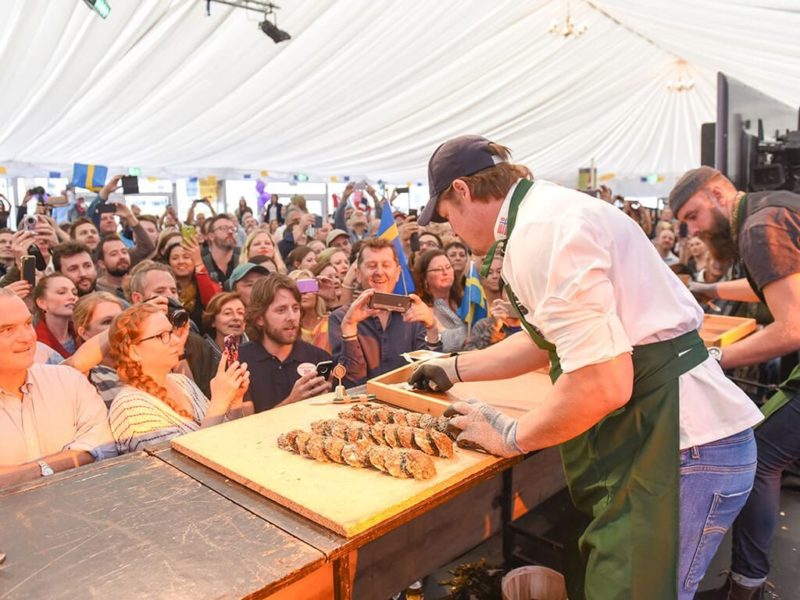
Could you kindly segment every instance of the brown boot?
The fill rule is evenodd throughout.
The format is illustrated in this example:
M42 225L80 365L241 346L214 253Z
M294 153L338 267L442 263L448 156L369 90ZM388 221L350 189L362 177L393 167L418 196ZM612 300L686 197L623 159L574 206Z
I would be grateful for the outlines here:
M723 587L696 593L695 600L764 600L766 582L754 588L745 587L737 583L729 575Z

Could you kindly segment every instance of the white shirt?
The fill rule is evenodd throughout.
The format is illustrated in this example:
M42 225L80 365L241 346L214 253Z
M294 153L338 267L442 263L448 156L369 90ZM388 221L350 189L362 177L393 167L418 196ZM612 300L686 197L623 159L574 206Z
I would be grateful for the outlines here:
M106 407L95 388L81 373L67 366L45 365L35 364L28 369L27 383L23 385L23 397L21 401L15 396L0 391L0 466L15 466L66 450L88 451L97 459L117 455L109 427Z
M607 361L640 345L672 339L701 327L703 320L702 310L686 287L668 267L639 226L616 207L584 194L538 179L521 203L512 236L507 245L503 266L503 276L528 311L524 318L540 330L546 339L556 345L563 370L568 373L589 365ZM717 361L710 359L680 377L680 448L697 446L735 434L760 421L762 416L750 399L736 386L726 378ZM514 185L508 193L495 226L495 236L499 238L500 225L507 216Z

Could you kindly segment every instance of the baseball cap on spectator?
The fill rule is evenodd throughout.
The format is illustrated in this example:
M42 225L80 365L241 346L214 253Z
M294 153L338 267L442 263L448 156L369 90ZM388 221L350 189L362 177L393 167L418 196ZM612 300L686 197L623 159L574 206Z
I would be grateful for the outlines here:
M252 271L265 275L269 275L271 273L263 266L248 262L246 262L235 267L229 278L225 283L225 291L232 291L236 283L242 279L249 273Z
M702 189L708 181L717 176L720 175L720 171L708 166L701 166L701 167L689 170L679 179L669 196L669 205L672 210L676 217L680 209L689 199Z
M349 239L349 235L346 231L339 229L332 229L328 234L326 238L326 246L330 247L333 241L337 238L343 236L347 236Z
M490 141L482 136L472 135L465 135L446 141L435 150L429 161L428 168L428 181L430 193L430 199L419 216L418 223L423 226L431 222L442 222L446 221L436 211L436 207L440 194L446 190L456 179L471 175L505 161L500 157L492 154L489 147Z

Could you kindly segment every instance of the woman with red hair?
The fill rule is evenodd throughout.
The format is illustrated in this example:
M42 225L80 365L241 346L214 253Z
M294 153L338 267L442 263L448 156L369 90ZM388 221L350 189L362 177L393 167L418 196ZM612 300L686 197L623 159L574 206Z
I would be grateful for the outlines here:
M216 375L210 382L211 396L210 401L190 378L170 372L179 362L188 326L177 331L159 308L148 304L139 304L119 314L109 328L109 348L121 381L127 384L117 395L110 408L109 419L119 453L134 451L204 427L211 426L243 415L243 397L249 386L249 375L246 364L240 364L236 359L226 370L227 352L223 354Z

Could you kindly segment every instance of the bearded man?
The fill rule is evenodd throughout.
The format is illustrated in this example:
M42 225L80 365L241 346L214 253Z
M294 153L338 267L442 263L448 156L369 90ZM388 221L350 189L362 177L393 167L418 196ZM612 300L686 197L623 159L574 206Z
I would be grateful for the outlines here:
M706 242L712 255L723 264L740 257L745 275L745 279L711 284L692 284L693 291L708 298L749 302L765 302L774 318L773 322L752 335L723 349L708 349L724 369L760 363L800 351L800 195L784 190L750 193L741 192L717 170L705 166L686 172L670 194L669 203L676 216L688 225L689 235L697 235ZM763 598L769 567L768 553L776 526L779 507L781 473L800 457L800 365L761 409L767 419L756 431L758 465L753 489L734 525L733 556L730 576L722 588L698 594L696 598L745 599Z

